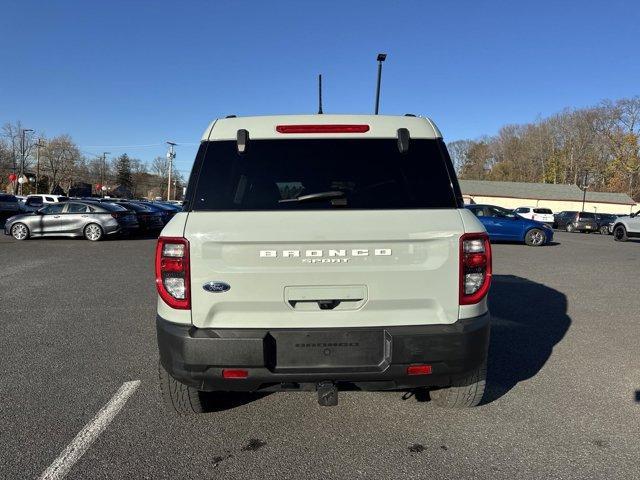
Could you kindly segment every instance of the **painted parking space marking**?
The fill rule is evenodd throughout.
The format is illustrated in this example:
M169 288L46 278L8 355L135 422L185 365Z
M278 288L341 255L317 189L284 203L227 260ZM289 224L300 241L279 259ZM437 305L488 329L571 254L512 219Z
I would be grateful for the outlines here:
M99 436L104 431L119 412L140 384L140 380L125 382L102 409L90 420L65 449L40 476L40 480L54 480L64 478L73 466L82 456Z

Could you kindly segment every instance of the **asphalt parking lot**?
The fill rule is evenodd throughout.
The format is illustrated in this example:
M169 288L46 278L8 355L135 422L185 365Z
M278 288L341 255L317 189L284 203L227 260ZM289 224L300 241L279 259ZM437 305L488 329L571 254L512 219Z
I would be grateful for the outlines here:
M465 411L443 410L413 397L403 400L401 393L341 393L339 407L320 408L313 393L279 393L249 399L228 410L185 419L166 413L157 396L157 356L154 325L155 293L152 260L155 242L151 239L92 242L79 240L45 239L17 242L3 235L0 239L0 297L2 301L0 383L0 478L38 478L126 382L138 382L119 413L71 468L66 478L279 478L452 478L531 479L640 478L640 414L639 309L640 242L615 243L610 236L556 233L557 245L535 248L518 245L494 245L494 284L490 299L493 319L489 369L489 389L483 406Z

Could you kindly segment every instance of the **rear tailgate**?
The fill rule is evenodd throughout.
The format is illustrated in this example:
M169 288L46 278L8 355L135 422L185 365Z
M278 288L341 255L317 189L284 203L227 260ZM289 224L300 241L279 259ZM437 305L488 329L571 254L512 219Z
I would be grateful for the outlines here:
M425 210L350 211L344 210L268 212L191 212L187 219L184 236L190 241L192 313L193 324L198 327L235 328L267 328L346 327L454 323L458 317L459 238L463 230L461 218L456 209ZM226 282L230 287L229 291L212 293L202 287L209 282Z

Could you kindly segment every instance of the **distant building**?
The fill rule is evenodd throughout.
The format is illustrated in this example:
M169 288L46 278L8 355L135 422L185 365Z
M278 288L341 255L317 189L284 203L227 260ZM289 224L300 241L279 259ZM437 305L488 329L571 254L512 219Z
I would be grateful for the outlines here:
M511 182L469 180L459 180L465 203L490 204L510 209L522 206L542 207L551 209L554 213L561 211L580 211L582 207L583 192L577 185ZM584 211L600 213L629 214L638 210L639 206L625 193L598 192L587 190Z

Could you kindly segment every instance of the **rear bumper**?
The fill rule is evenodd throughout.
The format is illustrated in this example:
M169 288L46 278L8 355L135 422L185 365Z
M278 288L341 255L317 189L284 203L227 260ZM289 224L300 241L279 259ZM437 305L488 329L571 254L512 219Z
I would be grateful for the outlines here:
M599 229L597 224L592 222L571 222L573 226L576 230L583 231L598 231Z
M204 391L273 391L291 389L314 389L316 384L323 381L334 381L341 389L386 390L414 388L424 386L448 386L456 376L463 376L476 368L486 360L489 341L490 317L488 313L478 317L460 320L452 325L426 325L395 327L367 327L359 328L266 330L244 329L203 329L170 323L158 316L156 322L160 361L169 374L182 383ZM222 368L237 368L249 371L247 379L223 379ZM416 364L432 365L432 373L428 375L407 375L407 367Z

